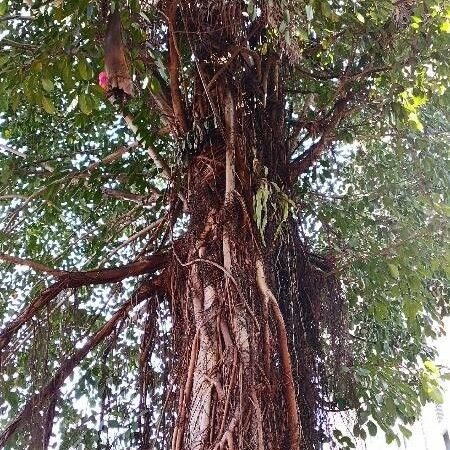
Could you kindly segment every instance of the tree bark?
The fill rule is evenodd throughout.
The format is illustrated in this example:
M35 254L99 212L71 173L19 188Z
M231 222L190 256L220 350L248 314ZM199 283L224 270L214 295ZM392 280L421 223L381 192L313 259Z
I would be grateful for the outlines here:
M183 336L175 335L176 350L183 355L178 371L185 374L180 389L177 418L171 450L233 450L246 445L259 450L299 450L302 446L301 428L286 329L281 311L269 281L274 274L266 275L270 269L263 264L275 247L263 245L261 232L271 240L277 225L275 217L267 226L267 230L258 230L253 215L253 196L260 187L261 175L249 168L249 162L257 158L270 168L270 179L281 183L280 168L286 163L286 146L280 142L279 158L262 153L274 147L274 134L270 133L258 142L253 126L243 129L251 118L240 107L243 99L234 86L234 82L225 78L216 90L220 116L217 121L224 125L222 134L209 140L211 145L197 149L189 169L187 204L191 220L186 238L175 247L172 268L172 301L180 315L175 317L175 331L185 329ZM275 64L271 69L271 114L277 127L282 123L282 112L274 98L280 88Z

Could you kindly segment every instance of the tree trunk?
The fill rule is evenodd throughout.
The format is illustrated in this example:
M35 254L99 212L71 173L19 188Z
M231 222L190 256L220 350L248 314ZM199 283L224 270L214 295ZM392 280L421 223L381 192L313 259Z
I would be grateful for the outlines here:
M179 396L178 414L172 441L172 450L191 449L233 449L241 448L297 450L301 448L301 430L285 323L272 284L275 266L266 263L275 250L274 231L279 224L276 207L263 213L273 215L264 229L257 229L253 212L253 199L258 189L264 188L269 180L280 185L284 182L280 174L286 162L286 151L283 139L275 145L277 136L283 133L283 118L279 92L270 92L272 127L266 136L256 137L253 113L258 118L258 108L252 113L245 108L245 93L236 91L231 80L225 81L216 89L215 97L222 106L215 119L222 124L220 135L209 136L207 145L197 148L190 165L187 200L191 221L186 238L178 242L174 249L172 285L174 328L179 353L183 355L178 369L183 375ZM278 69L274 63L269 77L275 77ZM269 245L263 245L263 234L266 241L274 241Z
M260 450L294 450L318 448L323 438L323 425L326 421L321 404L328 396L325 386L325 358L321 351L319 323L325 319L333 332L339 328L342 310L333 279L325 274L327 262L321 259L322 269L316 270L310 262L312 256L300 238L298 224L289 213L292 185L290 169L291 152L284 89L287 67L275 46L264 54L251 50L264 42L263 32L251 43L259 31L248 29L242 5L236 2L210 2L207 8L202 2L172 2L168 8L168 61L169 85L167 92L172 114L166 118L168 126L182 142L186 171L181 185L188 187L177 194L189 216L188 230L173 243L172 260L169 268L173 347L175 365L171 369L171 381L178 387L171 450L229 450L249 448ZM183 80L182 64L191 65L193 80ZM270 13L268 6L261 16L261 27L267 26ZM189 57L182 62L182 46L188 49ZM323 315L323 308L333 304L335 309ZM333 293L324 301L324 292Z

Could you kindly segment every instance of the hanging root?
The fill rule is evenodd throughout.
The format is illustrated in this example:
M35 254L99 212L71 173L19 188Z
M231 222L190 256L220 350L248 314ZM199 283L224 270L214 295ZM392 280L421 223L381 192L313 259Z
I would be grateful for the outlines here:
M235 449L233 436L235 427L238 423L240 416L240 410L241 409L237 408L233 417L231 420L227 429L223 434L219 442L215 445L214 450L228 450L233 450Z
M287 412L289 435L290 450L295 450L300 448L300 442L301 432L297 404L292 374L292 366L289 352L287 336L284 320L275 297L268 285L265 276L263 264L261 260L257 260L256 265L256 277L258 287L265 301L270 304L273 312L277 330L279 348L282 367L282 375L284 387L285 400L287 405Z

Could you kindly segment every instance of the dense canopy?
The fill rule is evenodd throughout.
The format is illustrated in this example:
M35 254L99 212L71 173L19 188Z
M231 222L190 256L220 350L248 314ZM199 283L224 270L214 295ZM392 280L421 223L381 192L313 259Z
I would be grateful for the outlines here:
M449 126L448 98L450 9L442 0L329 0L224 0L210 1L0 0L0 417L0 446L11 449L245 449L316 449L333 438L337 447L352 448L357 439L383 431L389 443L408 431L426 401L441 401L439 379L447 370L435 366L432 339L443 332L442 318L448 311ZM121 20L120 46L123 58L120 75L114 72L108 33L113 16ZM356 410L350 429L334 429L332 414ZM129 76L133 87L122 88Z

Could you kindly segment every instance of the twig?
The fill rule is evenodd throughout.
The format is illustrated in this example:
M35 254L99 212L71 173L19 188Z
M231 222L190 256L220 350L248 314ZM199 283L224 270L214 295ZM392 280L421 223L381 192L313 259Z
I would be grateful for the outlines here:
M20 157L24 159L26 159L26 154L16 149L6 145L0 143L0 150L1 150L5 152L13 154ZM53 172L53 168L47 164L43 163L41 166L46 170L50 172Z
M5 46L9 46L19 48L26 50L35 51L38 47L37 45L25 43L23 42L17 42L10 39L4 38L0 40L0 43L3 43L7 45Z
M139 135L138 128L135 124L132 116L123 114L123 118L131 132L135 135L137 141L141 143L147 150L149 154L158 169L159 168L161 170L165 178L169 181L173 181L170 167L156 150L155 148L145 142L145 140ZM186 199L183 194L179 191L178 196L183 203L185 211L187 209L187 203ZM109 100L114 107L115 101L114 97L109 97Z
M146 234L153 229L157 227L167 219L167 214L159 219L152 223L146 227L140 230L131 236L124 242L105 256L99 264L104 264L109 258L115 254L121 249L125 247L140 237Z
M19 20L30 21L35 20L35 17L31 16L25 16L18 14L16 15L7 15L0 17L0 22L2 21L15 20Z
M66 175L52 182L35 192L25 199L23 204L12 214L8 222L4 228L4 232L7 232L14 228L12 225L14 220L21 211L23 211L30 202L38 197L46 191L50 186L63 183L75 179L87 178L89 173L96 169L103 164L108 164L118 159L131 148L135 147L139 144L136 142L121 147L101 160L91 164L82 170ZM27 157L23 153L9 147L4 146L0 143L0 149L13 153L24 158ZM49 168L48 171L53 171L53 168Z
M0 196L0 201L7 200L15 200L13 199L22 200L26 200L28 197L24 195L18 194L8 194Z
M159 195L154 193L148 196L120 191L115 189L103 187L101 190L104 195L110 197L120 200L124 200L129 201L135 203L139 205L144 205L158 201Z

